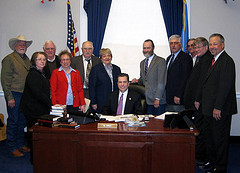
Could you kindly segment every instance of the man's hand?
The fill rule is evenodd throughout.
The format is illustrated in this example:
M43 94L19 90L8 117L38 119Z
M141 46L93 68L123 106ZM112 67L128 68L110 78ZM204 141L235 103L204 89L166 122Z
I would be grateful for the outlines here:
M221 110L219 110L215 108L213 110L213 116L216 120L220 120L221 116Z
M161 100L155 99L154 103L154 107L157 108L160 106L160 101Z
M15 107L15 101L16 100L12 99L8 101L8 106L11 108Z
M196 109L198 110L200 106L200 103L196 101L194 103Z
M131 83L138 83L138 81L135 77L134 79L132 79Z
M176 104L180 104L180 98L175 96L174 97L174 103Z
M95 111L97 108L97 104L93 104L95 105L92 105L92 107Z

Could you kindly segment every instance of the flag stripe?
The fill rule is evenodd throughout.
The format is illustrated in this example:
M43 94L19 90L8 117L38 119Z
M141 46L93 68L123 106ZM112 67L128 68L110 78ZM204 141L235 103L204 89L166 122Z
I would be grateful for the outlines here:
M68 8L67 14L68 12L67 17L68 19L67 23L68 22L67 30L68 28L67 41L67 46L69 49L73 57L74 56L79 55L79 50L78 43L77 39L76 32L74 25L74 23L72 19L71 7L70 6L70 1L68 1L67 4L67 10Z

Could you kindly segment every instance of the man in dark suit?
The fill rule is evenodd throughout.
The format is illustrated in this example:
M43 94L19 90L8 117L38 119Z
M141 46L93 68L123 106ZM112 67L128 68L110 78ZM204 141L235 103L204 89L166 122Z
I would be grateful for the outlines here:
M196 127L200 133L199 134L196 138L196 162L199 163L203 163L204 158L205 156L205 152L203 140L203 134L202 130L203 126L203 116L201 110L196 110L195 108L194 102L196 99L199 88L201 86L201 82L200 77L208 70L202 70L202 68L201 63L207 61L212 60L212 56L208 49L208 44L209 46L208 40L203 37L197 37L194 42L196 55L197 57L191 73L189 78L188 79L185 90L184 95L184 104L186 109L188 109L195 110L195 120L194 120Z
M94 55L93 54L94 46L93 48L93 43L90 41L86 41L82 43L82 52L83 54L79 56L73 57L71 62L71 66L75 69L79 71L82 79L83 83L84 94L85 98L89 98L89 94L88 87L89 89L88 83L89 75L92 67L93 67L101 62L99 58Z
M208 40L203 37L200 37L196 38L194 43L195 45L195 50L197 57L195 64L187 81L187 82L184 93L184 104L186 109L191 109L195 110L195 107L194 102L196 99L198 89L200 85L200 81L201 67L201 61L207 61L212 59L212 56L208 49ZM203 71L202 73L204 73Z
M225 45L224 41L224 37L220 34L211 34L209 41L209 49L212 55L214 56L211 62L205 63L204 66L208 69L207 73L203 76L202 85L197 99L195 103L195 106L198 110L201 105L202 112L204 117L203 121L204 125L203 132L204 138L204 142L206 149L205 159L207 161L203 168L210 168L210 170L204 172L221 172L227 173L228 148L232 115L237 113L236 95L235 86L235 65L233 60L224 50Z
M50 79L51 75L53 70L59 68L60 66L60 61L57 55L55 55L56 51L56 47L53 41L49 40L47 40L44 44L43 49L45 53L46 53L48 57L47 56L47 61L45 66L43 70L44 70L44 73L47 79Z
M166 92L166 96L167 104L166 111L181 111L185 109L183 103L184 105L183 98L184 92L187 80L191 72L192 68L192 58L186 53L181 50L182 44L182 40L180 36L178 35L172 35L169 39L170 51L171 49L171 54L167 59L167 77Z
M108 98L104 105L102 110L102 114L109 115L117 115L132 114L136 114L141 115L142 113L141 98L139 94L129 89L128 90L129 84L129 75L124 73L122 73L118 75L118 89L120 90L113 91L113 92L109 94ZM122 105L121 102L121 96L122 98Z
M154 48L155 48L154 44L152 40L149 39L144 41L143 46L143 53L146 58L140 62L140 77L138 80L134 78L131 83L136 83L137 81L140 85L144 85L146 90L145 91L146 100L147 104L147 114L159 115L165 112L166 98L165 92L166 80L166 63L164 59L154 54Z
M197 57L195 49L195 40L197 39L193 38L189 38L191 39L188 39L187 44L187 49L189 54L192 58L193 62L193 67L196 61Z

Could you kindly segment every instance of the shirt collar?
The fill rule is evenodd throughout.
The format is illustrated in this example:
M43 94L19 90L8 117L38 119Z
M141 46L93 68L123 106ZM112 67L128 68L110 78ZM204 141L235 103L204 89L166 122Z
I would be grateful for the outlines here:
M55 55L54 58L52 60L48 59L46 60L50 62L56 61L55 60Z
M112 63L108 68L108 66L103 63L103 64L105 68L105 69L109 69L112 70L113 68Z
M222 54L224 50L221 51L221 52L214 57L215 61L217 61L217 60L221 54Z
M122 93L119 89L119 94L122 95L120 94L124 94L124 95L128 93L128 88L127 90Z
M91 55L90 58L87 60L86 60L84 55L82 55L84 61L88 62L88 60L91 60Z
M180 53L181 49L177 52L175 53L171 53L174 54L174 58L176 58L179 53Z
M61 65L58 70L59 71L64 71L63 67ZM71 66L69 66L70 68L70 72L72 72L72 71L76 72L75 68L74 70Z

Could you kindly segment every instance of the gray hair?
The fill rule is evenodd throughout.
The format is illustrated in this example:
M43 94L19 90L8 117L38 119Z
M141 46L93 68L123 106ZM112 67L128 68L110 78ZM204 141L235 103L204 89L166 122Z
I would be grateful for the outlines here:
M182 39L180 35L174 34L175 35L171 35L169 38L169 43L171 39L178 39L178 42L181 43L182 43Z
M203 37L198 37L197 39L196 37L195 44L202 44L204 46L208 46L209 44L209 43L207 39Z
M56 47L53 41L52 40L48 40L46 41L45 42L43 46L43 51L45 49L45 45L49 43L53 43L53 44L56 50Z

